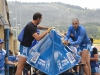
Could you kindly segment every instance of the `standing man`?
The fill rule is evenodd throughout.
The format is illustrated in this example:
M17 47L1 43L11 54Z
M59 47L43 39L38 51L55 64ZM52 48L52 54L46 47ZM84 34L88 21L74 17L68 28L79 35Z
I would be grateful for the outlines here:
M22 72L27 59L30 47L34 39L36 39L38 41L42 39L44 36L45 38L45 36L49 31L50 33L51 28L50 28L47 30L42 34L38 34L37 31L37 25L39 25L42 19L42 14L38 12L36 12L33 16L33 20L27 24L24 31L24 35L23 40L25 41L21 42L21 45L20 50L21 48L23 52L22 53L19 58L18 64L17 68L16 75L22 75ZM40 26L40 28L41 28L41 27Z
M68 33L66 35L65 40L63 40L63 43L66 45L79 45L79 50L81 50L81 54L80 52L81 56L82 59L80 60L82 61L80 62L85 64L84 69L86 75L91 75L90 63L89 60L90 62L89 51L91 47L91 43L89 37L87 35L85 28L83 26L79 25L79 20L77 18L73 18L75 19L72 19L72 25L70 25L68 29ZM73 42L67 40L69 39L71 34L72 34L75 39L75 41L71 41Z
M93 45L93 38L90 38L92 44L91 49L91 56L90 60L91 70L91 74L94 75L99 75L99 66L98 59L99 59L98 55L98 51L96 47L94 46Z
M5 71L4 64L6 63L10 65L16 65L16 63L14 63L8 60L6 53L7 52L3 49L2 49L4 41L1 39L0 40L0 75L5 75Z

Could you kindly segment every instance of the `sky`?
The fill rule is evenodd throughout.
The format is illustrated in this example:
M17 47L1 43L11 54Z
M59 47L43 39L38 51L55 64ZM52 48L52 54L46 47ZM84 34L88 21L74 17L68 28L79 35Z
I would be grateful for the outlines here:
M90 9L98 9L99 8L100 10L100 0L6 0L9 1L15 1L28 2L60 2L68 4L80 6L80 7L85 8L86 7Z

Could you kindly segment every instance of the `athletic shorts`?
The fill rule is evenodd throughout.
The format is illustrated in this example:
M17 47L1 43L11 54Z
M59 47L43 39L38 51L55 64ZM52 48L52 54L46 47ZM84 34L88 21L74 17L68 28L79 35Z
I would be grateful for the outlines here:
M5 71L4 70L0 70L0 75L5 75Z
M27 47L20 45L20 56L27 58L29 54L30 47Z
M91 73L95 74L93 73L99 73L99 67L91 67Z
M78 52L82 52L84 50L88 50L90 53L91 45L92 44L82 44L84 45L80 45L78 49Z

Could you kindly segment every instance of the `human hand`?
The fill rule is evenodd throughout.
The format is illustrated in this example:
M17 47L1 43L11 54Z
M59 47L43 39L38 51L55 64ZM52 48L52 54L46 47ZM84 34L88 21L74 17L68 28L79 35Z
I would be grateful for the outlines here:
M13 65L17 66L18 64L18 62L17 62Z
M52 28L48 28L47 33L49 33L50 32Z
M67 45L71 42L64 40L62 40L62 43L65 45Z
M55 29L55 27L51 27L49 28Z
M53 29L55 29L55 27L51 27L50 28L49 27L47 31L48 33Z

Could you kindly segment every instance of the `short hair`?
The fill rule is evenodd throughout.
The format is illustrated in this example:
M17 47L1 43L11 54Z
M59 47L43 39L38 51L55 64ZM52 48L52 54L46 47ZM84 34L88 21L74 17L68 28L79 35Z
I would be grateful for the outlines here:
M39 20L42 16L42 14L38 12L36 12L33 16L33 20L37 20L39 17Z
M94 40L92 39L94 38L90 38L91 43L93 43Z
M8 51L11 52L11 50Z
M12 50L11 52L10 50L10 54L13 54Z
M75 21L79 22L80 21L76 18L74 18L73 17L72 22Z

